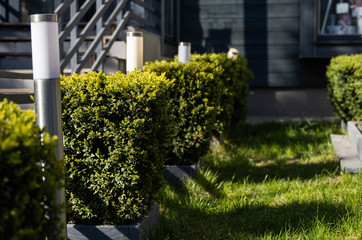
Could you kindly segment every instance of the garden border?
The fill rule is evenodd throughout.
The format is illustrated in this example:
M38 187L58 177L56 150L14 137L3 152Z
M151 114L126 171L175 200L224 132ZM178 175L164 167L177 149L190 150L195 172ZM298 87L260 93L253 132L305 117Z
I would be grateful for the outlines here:
M348 135L342 135L330 134L333 146L336 151L339 158L342 171L348 173L362 173L362 133L358 129L356 125L358 123L362 123L362 122L357 122L349 121L347 124L347 129Z
M184 181L189 178L195 176L199 170L203 168L204 164L204 157L201 157L199 161L198 162L191 165L166 165L166 168L164 172L164 178L168 181L173 181L171 180L178 181Z
M106 240L114 240L118 239L127 240L142 240L147 239L147 236L157 227L159 219L159 205L156 203L151 210L147 215L145 219L140 222L130 225L96 225L74 224L67 224L67 240L85 240L89 239Z

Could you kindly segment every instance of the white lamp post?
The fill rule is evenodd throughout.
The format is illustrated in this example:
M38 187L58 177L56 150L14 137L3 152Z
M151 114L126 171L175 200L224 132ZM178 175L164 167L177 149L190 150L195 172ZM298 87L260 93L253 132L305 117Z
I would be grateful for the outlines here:
M191 48L191 43L187 42L180 42L178 48L178 62L181 63L185 63L190 62Z
M227 54L228 58L235 60L238 58L239 52L236 48L229 48L229 50Z
M127 37L126 58L126 69L127 73L132 71L135 69L141 69L143 66L143 33L141 32L127 32Z
M56 156L59 160L63 158L63 137L61 115L60 77L59 48L57 15L53 14L36 14L30 16L31 24L31 33L32 55L34 86L35 108L37 116L37 123L41 129L45 127L52 137L55 135L58 137L57 145L55 148ZM63 204L65 201L64 187L57 192L57 199L58 203ZM63 211L61 215L61 222L64 226L63 235L66 236L66 224L65 211Z

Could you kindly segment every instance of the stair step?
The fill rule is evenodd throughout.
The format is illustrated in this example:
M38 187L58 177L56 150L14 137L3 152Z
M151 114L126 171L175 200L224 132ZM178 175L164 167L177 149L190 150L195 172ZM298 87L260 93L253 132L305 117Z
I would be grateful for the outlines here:
M33 79L33 73L32 69L13 69L9 70L0 70L0 78L4 78L19 79Z
M333 146L336 151L339 158L342 171L348 173L362 173L362 162L358 155L358 153L356 149L353 145L350 139L347 135L342 135L330 134Z
M34 91L33 89L25 88L19 88L17 89L0 89L0 101L3 101L5 98L18 104L29 104L33 102L33 101L31 98L32 95L34 95Z

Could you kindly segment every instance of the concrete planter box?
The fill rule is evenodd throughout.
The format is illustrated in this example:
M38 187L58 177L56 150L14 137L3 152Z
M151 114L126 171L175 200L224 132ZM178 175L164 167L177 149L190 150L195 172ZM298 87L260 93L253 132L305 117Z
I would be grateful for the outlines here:
M148 235L152 232L151 231L157 227L159 218L159 205L155 204L147 216L144 220L138 223L131 225L94 225L72 224L67 224L67 239L72 240L84 240L88 239L101 240L120 240L118 239L127 240L141 240L148 239Z
M347 123L347 127L348 135L350 139L352 144L356 149L358 153L359 158L362 162L362 134L360 130L359 130L357 126L358 124L362 124L362 122L353 122L351 121Z
M183 181L187 179L188 178L192 177L197 174L197 173L204 165L204 158L200 158L198 162L191 165L166 165L166 168L164 172L164 178L169 181L170 180Z

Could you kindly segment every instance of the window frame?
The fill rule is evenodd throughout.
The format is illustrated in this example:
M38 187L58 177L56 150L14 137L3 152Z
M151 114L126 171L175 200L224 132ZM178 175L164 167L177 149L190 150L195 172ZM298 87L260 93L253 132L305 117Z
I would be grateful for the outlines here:
M320 0L300 0L300 41L299 58L329 58L337 56L337 55L346 54L362 53L362 40L361 35L323 35L319 33L321 20L320 17Z

